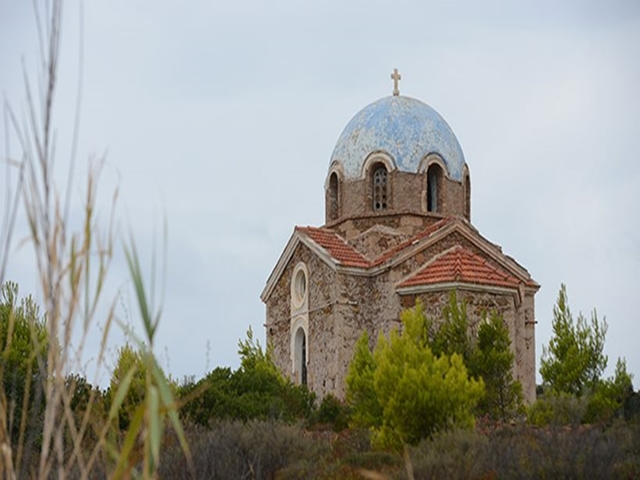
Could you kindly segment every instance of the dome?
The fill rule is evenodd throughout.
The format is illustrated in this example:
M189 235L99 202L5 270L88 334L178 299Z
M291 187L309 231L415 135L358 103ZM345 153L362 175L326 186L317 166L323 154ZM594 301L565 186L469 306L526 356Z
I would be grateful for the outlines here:
M404 96L390 96L381 99L365 107L354 116L340 135L331 157L331 163L336 161L342 164L345 178L355 179L360 177L363 164L371 153L383 151L391 156L399 170L405 172L417 173L421 160L430 153L436 153L441 156L447 168L449 177L454 180L461 181L465 162L463 152L452 130L446 122L433 108L418 100Z

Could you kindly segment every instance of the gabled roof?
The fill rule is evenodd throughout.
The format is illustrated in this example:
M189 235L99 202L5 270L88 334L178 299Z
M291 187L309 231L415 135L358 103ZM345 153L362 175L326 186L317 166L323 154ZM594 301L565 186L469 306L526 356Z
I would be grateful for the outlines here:
M309 238L329 252L330 255L341 264L348 267L365 268L369 267L369 261L359 252L354 248L347 244L345 240L332 230L313 227L296 227L296 231L306 234Z
M443 239L455 232L463 236L480 254L460 246L447 250L446 255L440 255L406 279L398 288L407 288L455 281L457 275L460 282L507 288L516 288L522 285L538 290L539 286L531 277L527 270L510 257L504 254L499 246L492 243L485 238L467 221L458 217L447 217L426 228L407 240L385 251L376 258L369 260L336 232L328 228L318 227L296 227L293 234L273 270L261 295L262 300L266 301L286 267L294 252L301 242L331 268L336 270L345 269L354 275L374 276L402 262Z
M517 288L520 282L517 278L502 269L490 264L482 257L461 246L455 246L434 259L424 267L398 285L399 288L445 283L457 282L483 285L498 286L510 288Z

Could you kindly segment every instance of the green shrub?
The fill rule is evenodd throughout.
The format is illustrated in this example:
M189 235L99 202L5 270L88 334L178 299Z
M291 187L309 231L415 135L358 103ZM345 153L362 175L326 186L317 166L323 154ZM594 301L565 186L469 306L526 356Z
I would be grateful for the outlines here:
M179 395L182 401L181 416L186 420L205 427L214 421L223 419L236 420L256 420L283 419L287 421L294 421L308 418L312 413L315 402L315 394L304 385L295 385L283 376L272 361L270 351L264 349L254 340L251 328L247 333L247 339L239 342L239 353L241 357L241 366L235 371L225 367L218 367L198 382L190 381L179 387Z
M369 352L366 334L361 338L356 347L356 352L347 377L347 396L353 409L353 420L358 426L374 428L374 441L380 446L399 447L404 443L414 443L438 431L456 427L471 427L474 422L473 412L484 388L481 380L470 379L460 354L435 356L429 346L429 325L419 306L414 309L403 312L402 319L404 330L400 333L392 330L388 339L381 335L373 352Z
M573 395L562 393L549 392L542 395L529 409L527 413L527 422L532 425L539 426L544 426L551 425L555 426L568 425L579 425L582 421L587 410L588 400L584 397L580 398Z
M347 428L348 424L349 414L347 405L332 394L327 394L322 400L317 410L315 411L312 419L313 423L331 426L334 431L338 432Z

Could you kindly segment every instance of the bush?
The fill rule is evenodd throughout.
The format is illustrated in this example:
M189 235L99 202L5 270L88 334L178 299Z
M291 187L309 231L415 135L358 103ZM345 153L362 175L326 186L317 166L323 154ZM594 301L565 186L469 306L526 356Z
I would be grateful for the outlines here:
M179 396L184 404L180 410L183 419L202 426L207 426L210 422L223 419L236 420L267 420L282 419L288 421L294 421L309 418L314 408L315 394L304 385L295 385L283 376L271 360L270 350L265 350L254 340L251 328L247 333L247 339L239 342L239 353L241 357L241 366L235 372L228 368L218 367L197 383L190 381L179 387Z
M159 471L159 478L184 479L198 478L217 479L232 479L249 478L258 480L275 478L277 473L287 469L296 470L305 459L318 459L328 451L326 443L314 442L298 427L271 421L251 421L246 423L235 421L219 421L214 423L210 429L205 429L195 426L187 429L187 438L190 445L193 462L193 472L189 470L187 462L179 449L168 446L164 450Z
M527 415L527 422L532 425L537 426L548 426L579 425L582 421L587 410L588 401L585 397L579 398L573 395L562 393L549 392L542 395L529 409Z
M509 478L527 479L553 478L591 479L596 478L636 478L640 472L639 429L632 430L622 424L609 429L591 428L551 428L540 429L523 426L497 428L486 433L463 431L446 432L423 442L409 450L415 478L480 479Z
M330 426L334 431L338 432L347 428L348 424L349 414L347 405L332 394L328 394L323 399L319 407L314 413L312 417L312 423Z

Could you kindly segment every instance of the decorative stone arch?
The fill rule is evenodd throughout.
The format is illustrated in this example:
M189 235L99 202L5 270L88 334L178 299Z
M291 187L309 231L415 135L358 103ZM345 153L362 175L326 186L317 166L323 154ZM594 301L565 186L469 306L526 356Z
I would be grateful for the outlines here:
M325 184L326 206L326 218L327 222L337 220L341 214L342 192L342 187L344 176L342 166L339 162L335 161L331 165Z
M464 202L464 217L470 222L471 206L471 189L470 176L468 168L466 163L463 168L463 180Z
M290 285L291 322L290 327L290 344L292 375L294 381L299 384L306 384L307 380L307 367L309 356L309 271L307 265L303 262L298 262L294 268L291 276Z
M425 183L423 199L423 209L427 212L442 213L443 209L444 189L444 179L449 177L446 165L442 158L437 153L431 153L421 160L418 171L420 173L426 173L425 178Z
M295 267L292 274L290 283L291 305L291 312L298 312L308 310L308 289L309 283L308 279L309 275L308 268L304 262L299 262Z
M432 152L423 157L419 163L417 173L424 174L432 164L438 164L442 169L446 177L446 178L450 178L448 168L443 158L438 153Z
M374 212L386 211L390 208L391 200L391 191L390 172L395 169L395 165L391 157L384 152L373 152L365 161L363 165L363 171L369 183L369 197L371 201L371 207Z
M382 151L376 151L368 155L363 164L360 174L361 179L365 179L370 176L372 167L378 164L383 164L386 168L389 173L397 169L394 159L386 152Z

